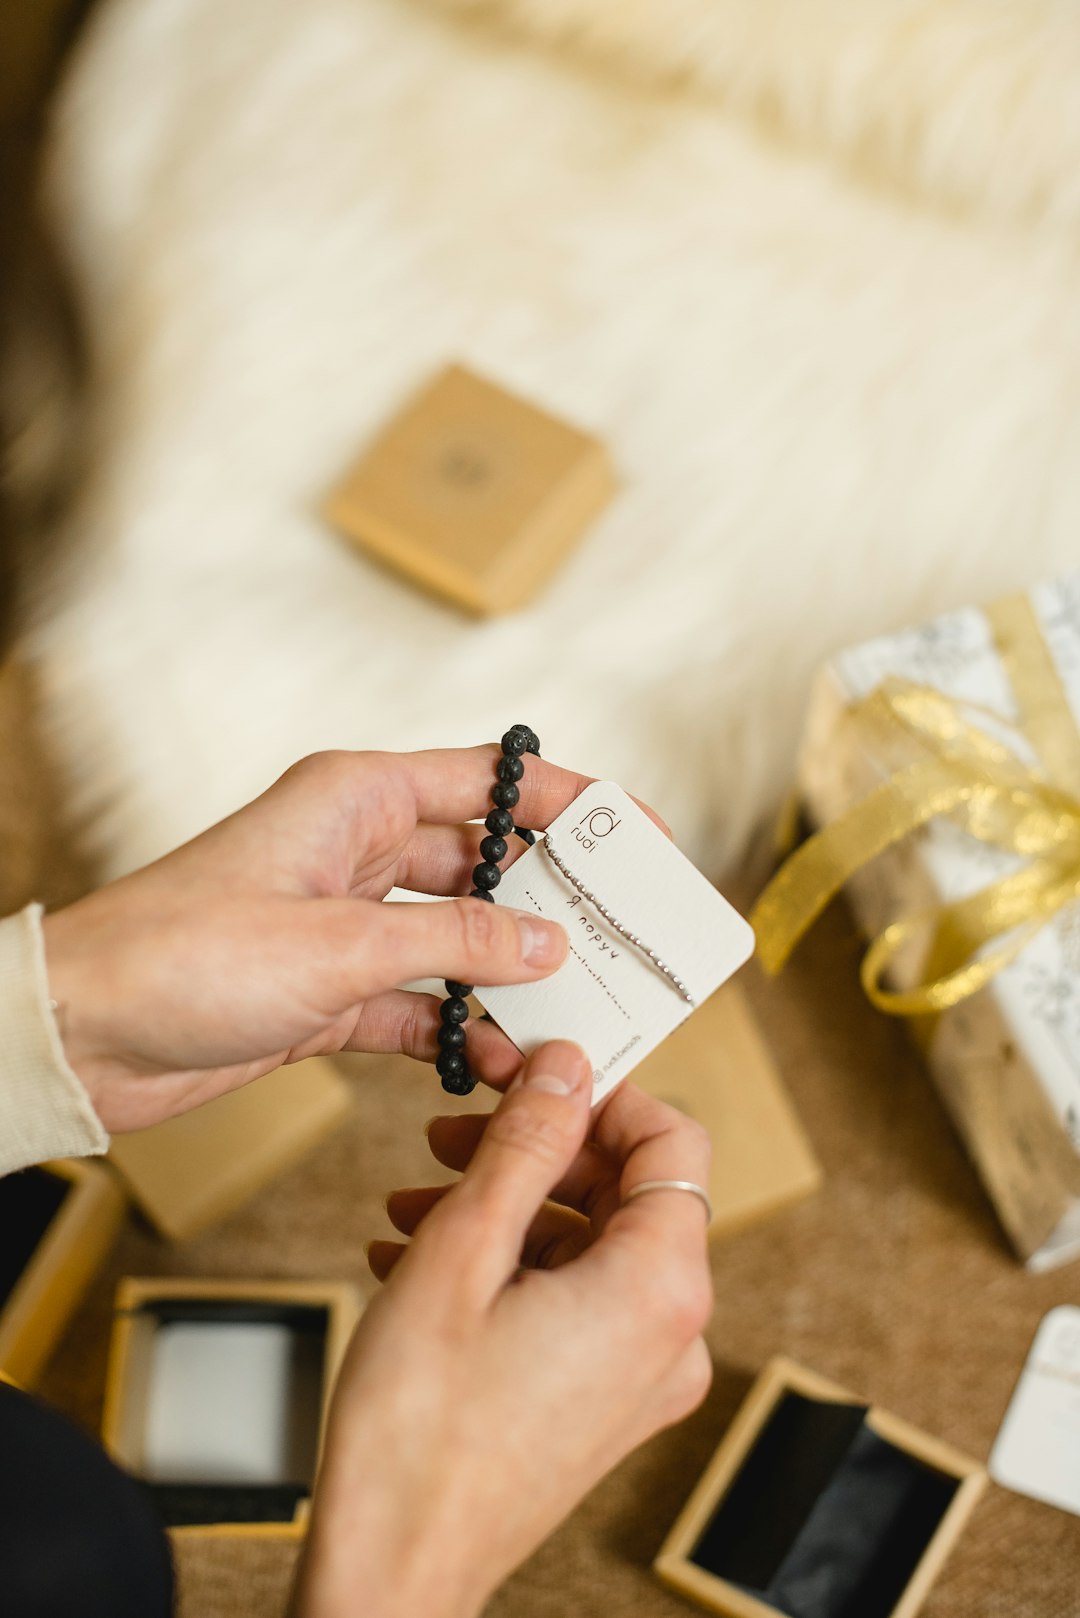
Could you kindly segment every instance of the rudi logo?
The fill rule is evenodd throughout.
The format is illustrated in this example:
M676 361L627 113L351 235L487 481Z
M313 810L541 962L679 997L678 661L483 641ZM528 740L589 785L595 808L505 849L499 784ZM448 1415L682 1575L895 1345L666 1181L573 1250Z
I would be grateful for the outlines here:
M610 808L601 806L593 809L573 830L572 834L587 852L591 852L595 847L597 841L609 835L620 824L620 820Z

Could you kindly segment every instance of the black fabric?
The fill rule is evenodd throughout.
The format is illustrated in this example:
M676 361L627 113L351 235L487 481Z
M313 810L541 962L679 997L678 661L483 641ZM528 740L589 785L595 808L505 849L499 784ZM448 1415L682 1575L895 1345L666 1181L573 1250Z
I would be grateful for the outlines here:
M0 1607L6 1618L167 1618L173 1606L173 1577L166 1535L142 1488L112 1463L102 1449L56 1412L5 1384L0 1384Z
M806 1399L792 1392L779 1403L734 1484L695 1547L691 1559L702 1568L744 1588L790 1618L889 1618L958 1487L957 1481L885 1441L867 1425L865 1408Z
M956 1490L956 1481L929 1469L864 1426L769 1586L768 1600L795 1618L889 1618Z
M138 1307L137 1314L151 1316L163 1324L180 1322L226 1324L280 1324L298 1332L326 1335L328 1328L328 1311L325 1305L311 1305L299 1303L275 1303L258 1300L222 1299L194 1296L190 1298L175 1297L149 1300Z
M694 1549L691 1559L705 1570L752 1589L763 1590L790 1549L865 1419L867 1406L818 1402L790 1392L781 1399L762 1431L723 1501Z
M0 1308L7 1301L71 1188L69 1182L40 1168L29 1169L0 1178Z

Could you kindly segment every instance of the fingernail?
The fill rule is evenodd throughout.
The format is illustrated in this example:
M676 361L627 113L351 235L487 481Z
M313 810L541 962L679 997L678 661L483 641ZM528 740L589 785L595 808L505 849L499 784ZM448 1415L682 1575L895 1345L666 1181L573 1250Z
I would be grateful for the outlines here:
M535 967L554 966L561 964L567 952L567 941L564 929L556 923L549 922L522 912L515 912L520 932L522 957L525 964Z
M523 1086L553 1094L569 1095L580 1089L590 1076L589 1064L580 1048L567 1042L556 1042L547 1046L525 1067L522 1077Z

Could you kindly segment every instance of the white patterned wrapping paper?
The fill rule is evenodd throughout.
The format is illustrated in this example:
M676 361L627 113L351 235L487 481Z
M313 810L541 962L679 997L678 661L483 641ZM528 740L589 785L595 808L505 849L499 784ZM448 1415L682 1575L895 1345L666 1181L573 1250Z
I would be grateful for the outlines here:
M978 608L964 608L912 629L843 650L829 665L848 698L862 698L888 676L898 676L931 687L965 705L965 716L1002 740L1029 763L1038 763L1032 748L1013 727L1021 718L987 615ZM1074 902L1039 931L1018 958L994 977L989 989L1068 1137L1080 1153L1080 904ZM931 881L944 901L962 898L1018 867L1020 860L974 839L951 821L938 819L917 833L918 847ZM1079 572L1035 587L1028 596L1057 673L1080 737L1080 576ZM1080 1208L1076 1209L1074 1239L1080 1246ZM1008 723L996 727L995 714Z

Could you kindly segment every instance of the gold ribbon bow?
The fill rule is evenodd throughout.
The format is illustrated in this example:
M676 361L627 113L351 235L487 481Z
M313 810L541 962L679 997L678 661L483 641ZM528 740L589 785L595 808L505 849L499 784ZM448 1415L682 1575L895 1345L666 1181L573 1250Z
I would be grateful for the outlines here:
M890 677L849 711L847 718L861 729L863 743L896 767L892 777L795 851L760 895L751 917L764 967L775 974L819 913L857 870L878 854L938 816L946 816L974 838L1016 857L1019 867L965 899L936 905L893 923L872 941L860 968L863 988L877 1007L896 1016L936 1015L978 991L1026 947L1035 933L1080 893L1080 741L1058 676L1027 597L1011 597L988 610L988 616L1022 716L1019 728L985 712L988 730L965 716L978 710L911 681ZM904 992L884 988L881 980L898 954L921 936L930 940L926 981ZM1018 730L1034 748L1040 764L1033 766L997 736Z

